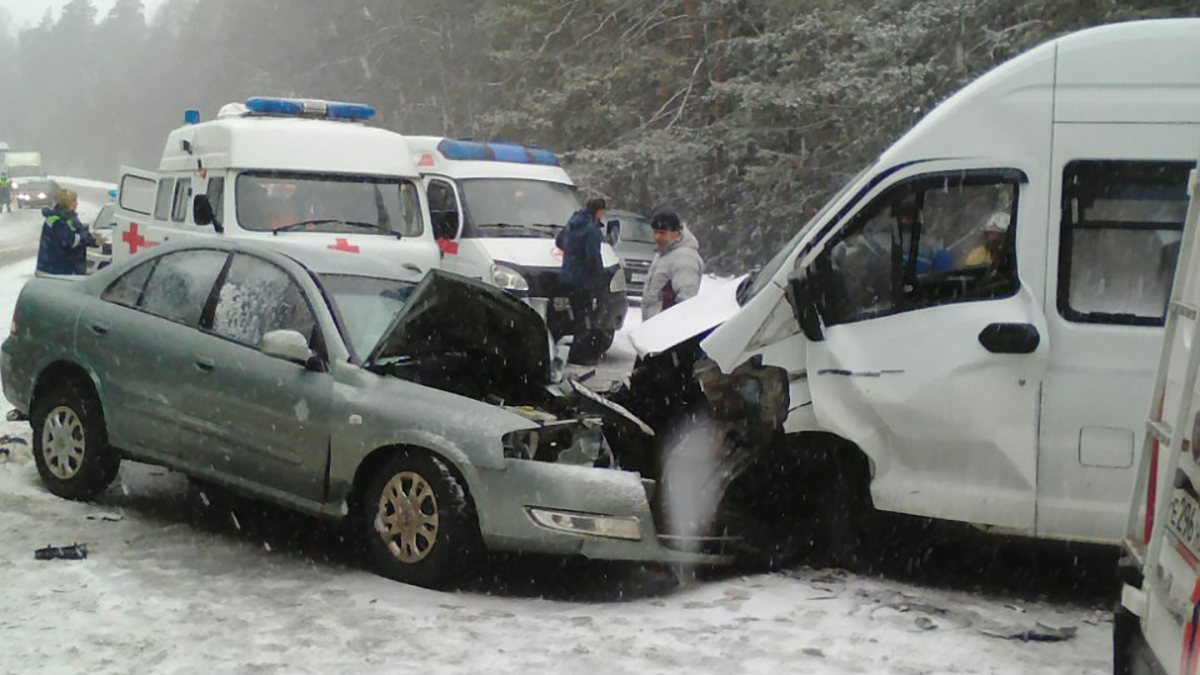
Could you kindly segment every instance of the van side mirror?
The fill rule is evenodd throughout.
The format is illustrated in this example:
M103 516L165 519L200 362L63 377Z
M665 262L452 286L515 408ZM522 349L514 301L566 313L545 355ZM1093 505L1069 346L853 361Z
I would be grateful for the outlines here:
M215 224L215 214L211 202L206 194L199 194L194 197L193 202L193 219L196 225L212 225L219 233L222 229Z
M606 238L609 244L616 245L620 240L620 232L621 228L619 220L609 220L607 224Z
M806 338L812 342L820 342L824 340L824 336L813 290L813 284L807 275L807 271L801 268L792 273L789 277L787 296L802 331Z

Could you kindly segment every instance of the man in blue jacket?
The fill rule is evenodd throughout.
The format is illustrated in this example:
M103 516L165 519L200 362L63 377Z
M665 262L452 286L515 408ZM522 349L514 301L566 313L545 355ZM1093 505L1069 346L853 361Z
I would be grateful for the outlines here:
M576 350L574 346L589 338L592 331L591 320L595 307L597 294L603 290L606 282L601 250L604 240L600 227L606 212L606 201L601 198L593 198L588 201L584 209L576 212L570 218L566 226L556 237L556 244L563 252L560 280L570 299L574 340L570 362L583 362L582 350Z
M86 273L86 251L88 246L96 246L96 241L86 226L78 218L76 212L78 201L77 194L73 190L63 189L56 194L56 206L52 209L43 209L44 220L39 246L36 268L38 273L60 275L81 275Z

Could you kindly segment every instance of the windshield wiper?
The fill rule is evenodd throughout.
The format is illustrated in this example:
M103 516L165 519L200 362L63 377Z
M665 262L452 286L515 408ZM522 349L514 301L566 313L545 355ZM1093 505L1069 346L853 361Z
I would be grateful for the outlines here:
M312 219L289 224L272 230L272 234L277 234L281 232L288 231L313 225L320 225L334 223L365 229L378 229L379 225L358 221L349 221L338 219L326 218L328 219Z

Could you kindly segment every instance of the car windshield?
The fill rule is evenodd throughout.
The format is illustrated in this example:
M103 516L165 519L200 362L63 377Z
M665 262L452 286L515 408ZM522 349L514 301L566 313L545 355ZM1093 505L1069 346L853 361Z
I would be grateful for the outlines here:
M418 187L407 179L392 177L284 172L246 172L238 176L236 184L237 215L240 226L253 231L298 231L416 236L422 233L423 227Z
M811 229L824 219L827 214L860 180L875 164L871 164L864 168L843 186L759 271L755 273L751 284L745 293L739 293L738 299L740 304L744 304L763 290L795 250Z
M363 359L380 339L383 333L403 306L415 288L416 284L398 280L349 275L324 274L318 276L338 318L344 338L357 358Z
M575 186L565 184L527 179L488 179L462 180L461 185L462 197L477 235L485 237L505 236L516 230L518 236L534 236L553 237L555 232L546 228L563 227L574 212L582 208Z
M621 226L620 239L634 242L654 244L653 234L648 218L635 214L610 212L610 215L620 220Z

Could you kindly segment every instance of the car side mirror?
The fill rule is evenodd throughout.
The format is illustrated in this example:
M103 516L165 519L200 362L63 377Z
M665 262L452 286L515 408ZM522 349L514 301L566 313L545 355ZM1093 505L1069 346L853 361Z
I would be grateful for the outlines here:
M193 219L196 225L206 226L212 225L217 233L223 232L223 228L216 222L214 210L209 198L206 194L199 194L194 197L193 202Z
M453 211L436 211L431 214L435 239L441 239L452 240L457 238L459 223L459 216L457 212Z
M616 245L620 240L620 229L621 231L620 221L616 220L610 220L607 224L606 238L609 244Z
M812 342L820 342L824 340L824 336L813 290L813 284L805 269L798 269L789 276L789 281L787 295L801 329L806 338Z
M301 333L291 330L276 330L264 334L261 345L261 351L265 355L297 363L311 369L320 369L314 367L314 362L319 362L319 360L310 348L307 340Z

